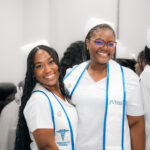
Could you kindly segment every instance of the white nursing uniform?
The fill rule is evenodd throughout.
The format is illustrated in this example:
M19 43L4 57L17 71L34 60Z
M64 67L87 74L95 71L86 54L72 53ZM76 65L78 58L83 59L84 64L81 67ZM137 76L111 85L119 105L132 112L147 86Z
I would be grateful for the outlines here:
M97 82L94 81L91 77L86 70L81 79L74 92L72 96L72 101L76 106L77 111L79 119L78 126L78 132L76 141L75 150L102 150L103 148L103 133L104 119L106 100L106 78L103 79ZM124 70L125 77L126 97L126 111L124 127L124 150L131 150L129 149L130 141L129 132L129 128L127 120L127 115L134 116L139 116L143 115L143 106L141 100L140 87L139 83L139 79L135 73L129 69L124 67L123 66ZM108 105L120 105L120 104L112 100ZM120 148L114 148L113 146L113 150L121 150L121 145ZM106 146L106 150L112 150L112 148ZM113 136L112 139L117 137ZM120 142L121 144L121 140L120 138ZM68 73L70 70L69 68Z
M146 150L150 150L150 65L146 65L143 71L140 76L141 86L143 99L144 101L144 105L145 117L146 133Z
M38 148L34 138L32 134L35 130L40 129L54 129L54 127L52 119L50 106L49 102L47 98L44 94L39 92L36 92L31 95L31 96L25 107L24 111L24 115L26 120L32 142L31 142L30 146L32 150L38 150ZM38 83L35 87L33 91L40 90L42 91L48 95L53 107L55 124L55 141L60 150L72 150L71 145L71 137L69 125L65 114L63 110L60 105L50 92ZM73 132L74 143L76 138L77 132L77 120L78 122L77 113L75 107L67 102L68 101L64 101L58 97L57 97L60 103L61 103L65 110L71 123L71 124Z

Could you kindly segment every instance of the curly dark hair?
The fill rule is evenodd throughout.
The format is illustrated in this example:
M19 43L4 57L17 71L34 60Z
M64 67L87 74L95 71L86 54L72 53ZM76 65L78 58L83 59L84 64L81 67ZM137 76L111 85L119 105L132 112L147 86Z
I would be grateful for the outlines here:
M60 72L60 68L58 55L56 51L54 49L44 45L40 45L32 49L28 56L27 61L27 69L26 73L24 86L23 90L23 94L21 100L21 105L19 109L19 117L16 134L15 147L14 149L17 150L30 150L30 145L31 141L28 128L27 125L23 112L27 102L29 99L32 93L32 91L35 86L37 82L36 77L35 79L34 68L34 60L36 52L40 49L41 49L47 52L51 55L54 60L54 61L58 66ZM64 86L63 82L63 78L60 73L59 78L59 83L60 89L64 97L69 101L70 101L70 98L65 89Z
M72 43L71 43L67 49L66 50L60 62L61 73L63 77L64 75L65 77L66 71L67 69L73 67L75 65L82 63L84 60L82 56L83 56L84 46L84 41L77 41Z
M144 61L144 65L145 63L145 53L143 49L141 52L139 52L137 60L137 64L138 63L141 70L142 72L144 70L144 66L142 65Z
M144 50L145 56L145 60L146 64L150 65L150 47L149 49L146 45Z

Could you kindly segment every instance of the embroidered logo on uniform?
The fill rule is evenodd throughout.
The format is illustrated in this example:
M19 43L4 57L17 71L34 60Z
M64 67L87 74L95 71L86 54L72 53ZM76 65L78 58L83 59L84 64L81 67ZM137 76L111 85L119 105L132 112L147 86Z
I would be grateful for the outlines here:
M67 138L67 141L64 141L66 132L68 132L70 130L62 129L55 132L60 133L62 141L55 142L60 146L66 146L70 145L70 140L69 142Z
M110 104L117 105L122 105L123 104L122 101L114 100L109 100L109 104L112 105Z
M69 131L70 130L62 129L55 132L62 134L61 135L62 141L64 141L65 135L65 133Z

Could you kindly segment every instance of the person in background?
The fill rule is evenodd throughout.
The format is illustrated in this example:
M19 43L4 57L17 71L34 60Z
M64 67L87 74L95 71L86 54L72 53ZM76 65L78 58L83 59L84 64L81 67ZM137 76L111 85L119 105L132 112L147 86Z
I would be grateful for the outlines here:
M19 112L19 118L16 135L15 146L15 150L49 150L74 150L74 146L77 132L77 121L78 121L76 109L73 105L69 103L71 97L67 93L64 87L62 75L59 72L59 60L56 51L52 48L43 45L39 45L32 49L28 56L27 63L27 70L25 79L25 83L23 91L23 95L21 100L21 104Z
M67 69L73 67L75 65L77 65L84 61L82 55L86 53L83 53L84 49L84 42L82 41L78 41L71 43L67 48L61 60L60 61L60 71L63 77L64 75L65 77L66 71Z
M118 58L117 58L114 60L122 66L124 66L129 68L135 72L135 68L136 60L134 59Z
M23 83L25 82L21 81L17 86L17 93L15 94L15 98L3 108L3 109L0 116L0 149L3 150L12 150L14 147L14 143L16 135L16 128L18 120L18 113L21 99L22 93Z
M5 106L9 103L14 100L16 92L17 92L17 89L15 84L10 82L5 82L3 83L4 82L0 83L0 115L1 113L1 112Z
M137 58L137 61L135 65L135 70L138 76L140 76L140 75L143 71L146 64L145 63L145 55L144 50L140 52Z
M143 71L140 76L140 81L142 94L144 102L145 119L146 135L146 150L149 150L150 148L150 78L149 80L150 76L150 31L149 29L147 36L147 43L144 50L145 56L145 66Z
M78 132L75 147L76 150L132 150L145 150L145 132L144 115L143 106L141 98L139 79L137 75L133 71L128 68L120 66L118 63L112 60L115 51L116 43L115 33L113 29L110 25L104 23L100 24L101 20L92 25L87 32L86 39L85 37L86 50L89 51L90 56L90 60L77 65L71 69L68 69L65 77L64 78L64 83L70 94L72 103L75 105L77 110L79 119L78 126ZM92 24L93 20L92 19L87 23Z

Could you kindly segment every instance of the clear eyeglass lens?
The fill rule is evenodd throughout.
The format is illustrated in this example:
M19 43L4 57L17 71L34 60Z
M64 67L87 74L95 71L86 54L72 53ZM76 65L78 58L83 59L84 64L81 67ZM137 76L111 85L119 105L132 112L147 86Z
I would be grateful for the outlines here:
M97 40L95 41L97 45L102 46L104 46L104 42L100 40Z
M107 43L108 47L115 47L115 43L111 42Z
M100 46L103 47L106 43L107 47L112 48L116 46L116 43L112 42L109 42L107 43L101 40L96 40L95 43Z

